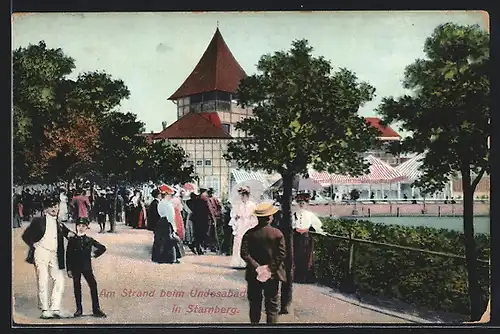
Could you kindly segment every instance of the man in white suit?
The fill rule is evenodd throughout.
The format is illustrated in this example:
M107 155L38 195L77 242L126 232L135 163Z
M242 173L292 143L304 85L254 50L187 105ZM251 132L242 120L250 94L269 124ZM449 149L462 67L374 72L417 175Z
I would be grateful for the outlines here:
M41 217L35 217L23 234L22 238L29 247L28 256L26 260L29 263L34 264L36 272L37 280L38 298L39 306L42 310L41 318L47 319L64 317L60 307L64 289L65 271L65 253L64 239L76 235L63 224L57 221L59 206L59 198L55 197L49 197L44 202L44 211L45 215ZM54 283L49 304L49 276Z

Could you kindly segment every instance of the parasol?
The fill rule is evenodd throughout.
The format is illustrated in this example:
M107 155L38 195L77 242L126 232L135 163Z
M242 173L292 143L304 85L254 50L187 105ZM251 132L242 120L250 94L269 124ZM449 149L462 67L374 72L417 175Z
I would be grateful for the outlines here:
M268 196L265 194L266 188L264 184L260 181L256 180L249 180L238 183L234 186L231 191L229 195L229 202L233 205L239 201L240 201L240 196L237 190L241 187L248 187L250 190L250 199L256 203L260 203L264 200L269 200Z
M183 189L187 192L196 192L197 190L197 188L195 184L191 183L186 183L183 185Z

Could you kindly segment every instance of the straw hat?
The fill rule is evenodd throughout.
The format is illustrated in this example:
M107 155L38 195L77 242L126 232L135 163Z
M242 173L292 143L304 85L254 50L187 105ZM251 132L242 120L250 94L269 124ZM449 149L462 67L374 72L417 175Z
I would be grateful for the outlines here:
M259 203L256 207L253 214L258 217L264 217L274 215L278 210L272 203L268 202L262 202L264 203Z

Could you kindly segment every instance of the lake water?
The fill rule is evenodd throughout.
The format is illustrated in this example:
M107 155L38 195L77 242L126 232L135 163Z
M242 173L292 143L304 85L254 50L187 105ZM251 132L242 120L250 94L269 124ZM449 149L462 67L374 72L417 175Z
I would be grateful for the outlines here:
M379 223L396 225L407 226L422 226L431 227L439 229L448 229L463 232L463 221L462 217L365 217L361 219L365 219L375 223ZM490 234L490 217L474 217L474 227L475 233L482 234Z

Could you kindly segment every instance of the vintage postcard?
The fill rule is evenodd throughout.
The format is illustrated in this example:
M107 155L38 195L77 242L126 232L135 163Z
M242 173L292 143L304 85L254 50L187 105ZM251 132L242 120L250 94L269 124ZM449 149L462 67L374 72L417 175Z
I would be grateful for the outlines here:
M490 199L489 18L487 12L473 11L333 11L329 12L85 13L14 13L12 17L13 113L13 158L12 283L13 325L186 324L407 324L488 322L490 305Z

